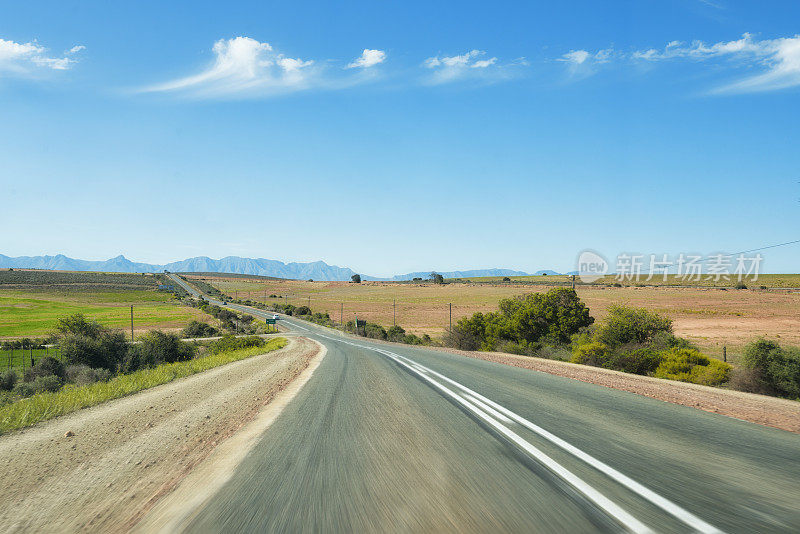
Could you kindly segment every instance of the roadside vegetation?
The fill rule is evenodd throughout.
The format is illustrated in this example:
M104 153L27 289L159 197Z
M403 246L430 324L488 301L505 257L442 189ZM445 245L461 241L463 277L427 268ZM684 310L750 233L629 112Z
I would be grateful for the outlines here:
M636 374L711 386L723 386L739 390L780 396L800 400L800 348L783 348L773 341L757 340L746 347L741 366L735 368L726 362L707 356L690 342L675 335L671 319L645 309L616 305L610 307L606 318L596 323L573 289L555 288L545 293L537 293L501 300L498 311L486 314L476 313L471 317L461 319L444 338L445 345L465 350L496 351L561 360Z
M0 408L0 434L33 425L39 422L118 398L222 365L260 354L276 350L286 345L287 341L282 338L276 338L266 341L260 337L258 342L249 347L218 351L203 357L161 364L87 384L78 382L71 383L55 391L49 390L40 391L32 396L7 405Z
M7 368L0 373L0 430L28 425L25 421L36 421L56 415L142 389L148 384L160 383L230 361L225 353L245 354L249 350L271 350L285 342L271 344L258 336L236 337L230 332L214 342L203 344L185 342L176 334L153 330L142 336L131 345L122 332L107 327L80 314L60 318L48 341L54 344L50 349L55 356L31 357L30 352L18 351L26 358L32 358L27 368ZM113 382L115 386L106 388L98 386L87 390L88 398L82 388ZM200 324L192 325L192 332L211 327ZM31 415L19 415L17 411L30 409ZM26 346L25 341L12 343ZM48 406L53 402L60 406Z

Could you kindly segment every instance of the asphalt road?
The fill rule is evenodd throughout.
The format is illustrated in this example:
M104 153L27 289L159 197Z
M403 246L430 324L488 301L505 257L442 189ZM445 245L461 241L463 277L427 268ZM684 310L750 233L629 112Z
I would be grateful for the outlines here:
M329 352L311 379L238 468L232 479L195 518L189 532L419 532L442 531L479 532L800 532L800 436L786 432L561 377L423 348L372 342L282 316L280 324L324 344ZM236 309L264 317L266 312L232 305Z

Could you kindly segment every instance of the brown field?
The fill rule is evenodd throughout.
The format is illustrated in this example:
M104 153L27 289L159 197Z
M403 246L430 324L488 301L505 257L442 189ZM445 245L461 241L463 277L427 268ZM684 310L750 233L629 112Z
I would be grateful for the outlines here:
M437 337L448 327L450 302L454 321L479 311L487 312L496 310L499 299L525 293L546 291L551 286L508 283L500 284L455 283L443 285L378 282L355 284L343 282L267 281L203 276L204 278L231 296L269 302L288 302L295 305L309 304L313 311L326 310L335 321L339 321L342 308L344 321L353 319L354 315L387 326L393 325L393 301L396 301L396 322L408 331ZM618 303L650 309L673 319L676 333L694 342L709 355L721 357L723 346L727 347L729 360L735 361L744 345L761 336L772 338L786 344L800 345L800 290L778 289L763 290L755 289L742 290L711 288L577 286L578 295L587 303L595 319L603 319L610 305ZM269 298L270 294L280 295L278 299Z

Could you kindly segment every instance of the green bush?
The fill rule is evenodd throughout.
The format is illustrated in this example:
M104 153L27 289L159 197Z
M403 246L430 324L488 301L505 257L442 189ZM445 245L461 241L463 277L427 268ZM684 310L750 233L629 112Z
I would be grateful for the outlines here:
M663 360L663 353L651 347L645 347L632 350L613 351L604 366L608 368L630 373L642 375L649 375L655 372Z
M236 337L232 335L228 334L211 345L212 354L218 354L224 352L254 347L263 347L266 343L263 338L256 336Z
M298 316L311 315L311 310L308 306L302 305L294 309L294 315Z
M197 347L183 341L177 335L158 331L150 331L140 339L138 343L131 346L125 359L124 370L128 374L142 368L151 367L165 363L171 363L190 360L196 355Z
M569 288L554 288L545 293L534 293L501 300L499 306L499 312L486 314L476 313L471 317L459 320L455 327L443 337L446 345L467 350L494 350L500 346L528 348L532 343L560 344L568 342L580 329L591 325L594 321L585 305L577 296L574 290Z
M16 384L13 390L14 395L21 397L29 397L35 393L33 386L31 383L20 382Z
M398 342L404 342L406 334L405 330L401 327L396 325L389 328L386 332L388 340Z
M59 341L62 357L70 364L83 364L93 368L105 368L113 372L124 359L128 351L128 346L125 336L120 332L107 331L102 333L96 338L92 338L78 334L67 335Z
M63 380L56 376L51 375L49 376L38 376L31 384L34 393L53 392L60 390L63 385Z
M111 373L105 369L93 369L84 365L74 365L72 366L67 366L65 371L66 377L66 381L80 386L94 383L99 381L103 381L107 380L111 377Z
M618 305L609 307L609 314L602 324L598 326L594 334L595 339L611 347L632 343L645 343L651 340L659 334L672 334L672 320L647 310Z
M193 320L182 330L182 336L185 338L199 338L216 336L218 333L217 329L207 323Z
M727 363L714 359L708 358L695 349L674 348L662 353L663 359L654 373L655 377L707 385L719 385L728 380L731 367Z
M603 366L607 363L609 355L609 348L606 344L595 341L578 345L574 348L571 362L574 363L598 366Z
M0 390L5 391L11 391L14 387L18 381L18 377L16 373L12 370L8 370L1 375L0 376Z
M371 323L367 323L364 328L364 333L365 337L374 339L387 340L387 333L385 329L381 326L376 324Z
M800 348L782 348L776 342L763 339L759 339L747 346L743 356L743 363L746 368L751 369L758 373L758 378L761 382L761 389L774 391L777 395L790 398L800 398Z
M37 377L50 376L57 376L62 382L65 378L65 369L63 364L59 360L48 356L41 359L32 367L25 370L24 377L24 382L33 382Z

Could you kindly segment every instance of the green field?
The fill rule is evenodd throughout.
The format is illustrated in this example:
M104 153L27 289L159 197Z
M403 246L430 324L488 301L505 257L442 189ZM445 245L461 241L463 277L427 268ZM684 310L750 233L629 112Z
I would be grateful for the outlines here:
M174 301L170 294L139 290L123 292L89 292L85 291L67 292L56 291L48 292L41 290L26 292L0 289L0 338L12 338L45 336L52 331L58 318L80 312L108 327L130 329L130 305L134 306L134 330L157 328L181 327L191 320L205 315L197 309L181 306Z
M6 338L43 337L51 333L58 319L71 314L80 313L109 327L130 330L130 306L134 305L134 331L141 331L155 328L168 329L181 328L194 319L210 320L209 316L199 310L181 305L172 293L158 290L158 286L168 282L160 275L123 274L117 273L81 273L57 271L6 271L0 271L0 339Z

